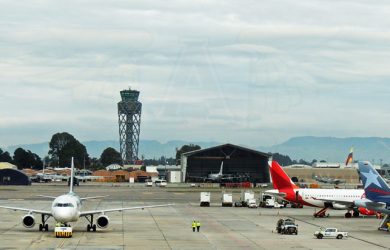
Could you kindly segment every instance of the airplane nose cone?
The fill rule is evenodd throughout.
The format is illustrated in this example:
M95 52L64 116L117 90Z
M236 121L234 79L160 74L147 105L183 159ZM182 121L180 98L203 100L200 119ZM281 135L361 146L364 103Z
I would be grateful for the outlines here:
M53 211L53 216L56 221L61 222L68 222L72 221L73 217L73 213L67 209L55 209L57 210Z

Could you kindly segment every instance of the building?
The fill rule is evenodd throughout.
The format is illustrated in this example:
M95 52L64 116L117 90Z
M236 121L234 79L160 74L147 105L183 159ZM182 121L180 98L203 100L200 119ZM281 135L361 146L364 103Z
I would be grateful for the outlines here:
M222 173L225 180L232 179L232 181L240 181L240 178L246 176L248 181L255 183L270 183L270 177L268 163L268 161L271 155L266 153L261 152L247 148L231 144L225 144L217 146L190 152L182 154L181 160L182 176L183 180L187 182L189 181L194 182L198 179L199 182L206 180L211 173L218 173L223 165Z
M0 185L31 185L31 181L29 177L21 171L20 171L16 169L8 168L4 168L6 169L0 169Z
M17 169L17 166L14 165L8 162L0 162L0 169Z

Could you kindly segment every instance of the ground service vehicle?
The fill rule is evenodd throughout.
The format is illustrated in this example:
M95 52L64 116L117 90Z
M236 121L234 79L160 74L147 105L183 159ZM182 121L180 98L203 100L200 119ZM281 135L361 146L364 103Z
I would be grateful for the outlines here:
M257 208L257 204L255 199L249 199L247 202L248 209L249 208Z
M234 206L237 207L242 207L242 202L240 201L236 201L235 203L234 201Z
M231 207L233 203L233 201L232 194L230 193L222 193L222 206L225 207Z
M244 189L241 193L240 202L241 200L242 206L246 206L248 205L248 201L251 199L255 199L253 191L248 190L244 191Z
M156 180L155 182L155 186L158 187L166 187L167 185L167 184L166 180Z
M146 179L145 184L147 187L152 187L153 185L153 184L152 180L147 180Z
M348 233L346 232L341 232L336 228L322 228L322 226L319 230L314 233L314 236L318 238L318 239L327 238L334 238L341 239L344 237L348 237Z
M209 208L210 204L210 192L201 192L200 195L200 206L208 206Z
M275 196L273 196L262 193L260 199L261 200L259 206L267 208L283 208L284 206L284 204L280 203L276 200Z
M277 232L283 234L298 234L298 226L299 225L295 224L294 220L290 219L279 219L277 223L276 228Z
M68 238L72 237L72 227L68 226L56 226L54 229L54 233L56 238Z

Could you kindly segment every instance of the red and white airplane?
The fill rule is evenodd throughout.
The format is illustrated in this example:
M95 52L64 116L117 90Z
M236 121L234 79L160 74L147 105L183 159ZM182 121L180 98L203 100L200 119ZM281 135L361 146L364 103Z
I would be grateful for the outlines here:
M357 207L353 204L355 200L359 200L365 197L364 190L362 189L320 189L300 188L293 183L290 178L276 161L269 162L271 176L274 188L274 190L267 190L265 193L279 197L287 201L301 205L305 205L309 206L323 208L314 214L315 217L324 217L327 209L346 210L345 216L346 218L357 217L361 214L366 215L376 215L376 212L362 207Z

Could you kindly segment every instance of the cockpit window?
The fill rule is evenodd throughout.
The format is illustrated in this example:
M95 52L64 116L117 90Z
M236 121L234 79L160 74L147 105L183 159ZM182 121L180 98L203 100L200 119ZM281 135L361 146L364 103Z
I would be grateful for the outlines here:
M56 203L55 202L54 207L73 207L73 204L69 203Z

